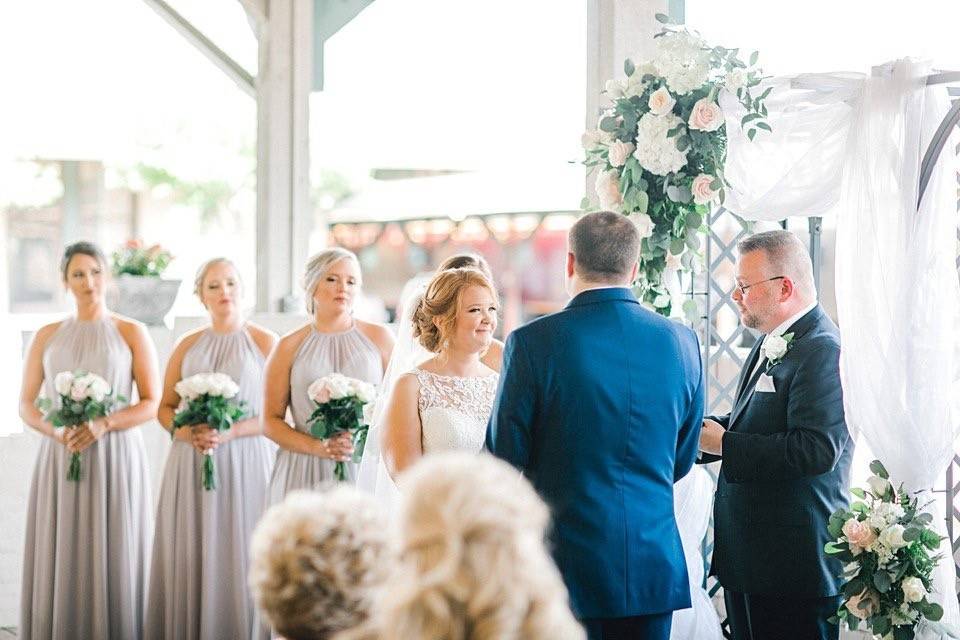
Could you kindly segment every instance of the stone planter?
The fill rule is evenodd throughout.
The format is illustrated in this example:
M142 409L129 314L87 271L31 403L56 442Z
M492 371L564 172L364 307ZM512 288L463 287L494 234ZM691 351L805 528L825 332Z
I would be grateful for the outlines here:
M108 303L111 310L143 322L148 325L162 325L164 318L173 306L182 280L167 280L156 277L122 274L114 278L116 289L108 296Z

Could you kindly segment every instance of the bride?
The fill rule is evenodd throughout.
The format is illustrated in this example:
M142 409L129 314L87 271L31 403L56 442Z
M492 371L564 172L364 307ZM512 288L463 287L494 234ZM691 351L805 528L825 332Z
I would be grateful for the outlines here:
M469 267L438 271L422 291L415 291L411 300L405 300L397 344L382 387L388 393L375 409L373 424L361 468L358 484L390 502L395 496L394 478L425 454L453 449L479 452L482 447L499 375L482 361L493 343L493 333L497 325L497 297L492 282L480 271Z

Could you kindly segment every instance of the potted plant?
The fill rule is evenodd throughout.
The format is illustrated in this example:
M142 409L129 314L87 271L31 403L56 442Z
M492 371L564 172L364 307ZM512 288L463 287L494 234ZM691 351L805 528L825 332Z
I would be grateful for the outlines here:
M117 312L141 321L149 325L163 325L163 318L173 306L181 281L162 279L162 275L173 258L172 254L157 244L147 247L139 240L130 240L112 254L112 267L116 284L116 297L111 300L111 307Z

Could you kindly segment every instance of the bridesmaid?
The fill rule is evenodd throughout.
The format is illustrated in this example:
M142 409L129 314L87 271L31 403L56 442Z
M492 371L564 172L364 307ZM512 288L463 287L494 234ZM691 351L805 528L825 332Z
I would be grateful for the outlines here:
M64 282L76 301L76 315L41 328L34 337L25 364L19 411L24 422L46 437L42 441L32 479L27 514L19 638L40 640L53 638L126 640L139 637L143 622L147 555L152 531L151 497L146 452L139 426L152 418L158 408L159 390L156 353L145 326L110 312L104 304L104 288L107 283L106 259L98 247L85 241L67 246L60 266ZM132 399L132 382L136 382L138 399L107 417L95 419L76 429L53 428L33 404L39 393L58 402L53 382L58 371L86 370L104 377L116 393ZM82 451L80 481L66 480L70 455Z
M182 336L168 361L158 419L169 430L181 399L174 390L177 382L196 373L218 372L227 374L241 387L237 399L246 401L249 416L222 433L203 425L172 431L173 442L165 467L160 494L148 593L148 609L143 638L161 640L268 637L268 632L254 633L254 607L247 587L248 549L251 533L262 511L276 446L261 435L260 414L264 361L277 340L274 333L244 320L240 311L241 283L235 264L224 258L215 258L203 264L196 275L194 291L209 312L210 325ZM201 473L202 453L214 449L216 490L203 490Z
M307 421L315 406L307 395L307 388L316 379L334 372L379 385L393 346L393 336L386 327L354 319L352 315L353 302L361 287L361 272L356 256L345 249L330 248L312 257L307 264L304 283L308 311L314 316L312 322L282 338L267 363L263 420L265 434L280 446L270 484L269 503L276 504L291 490L309 488L333 479L334 461L347 461L353 451L348 434L325 440L314 439L309 433ZM356 478L356 464L347 464L347 472L351 482ZM289 406L292 414L293 428L284 421Z

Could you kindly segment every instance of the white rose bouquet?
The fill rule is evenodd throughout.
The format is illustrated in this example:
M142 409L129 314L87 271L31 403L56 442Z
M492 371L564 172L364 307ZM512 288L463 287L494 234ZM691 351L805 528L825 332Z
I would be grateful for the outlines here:
M726 137L723 114L716 99L721 90L735 94L747 112L741 121L752 141L758 130L769 130L764 103L770 89L754 94L763 77L755 52L746 63L738 57L738 50L709 46L698 34L670 23L668 16L656 15L665 28L657 35L653 58L637 66L628 59L624 65L626 81L609 80L604 92L614 105L601 116L597 130L585 132L582 140L586 153L586 166L597 167L596 190L601 208L627 214L637 226L641 239L640 270L635 284L642 299L666 317L672 314L671 300L662 278L665 272L693 271L699 259L699 235L711 206L724 201ZM684 305L684 312L691 318L697 314L697 305L691 300Z
M181 399L181 408L174 416L173 425L174 429L186 426L205 424L218 431L228 430L236 422L246 416L246 407L244 402L232 401L239 391L239 387L228 375L221 373L200 373L182 380L175 385L175 390ZM216 472L214 459L211 453L206 453L203 460L202 473L202 483L205 490L212 490L216 488Z
M327 439L344 432L350 432L354 445L353 462L359 462L362 456L369 427L369 413L365 408L372 405L376 393L374 385L336 373L332 373L313 382L308 388L308 396L317 405L308 421L313 436L320 439ZM347 480L345 462L337 461L334 470L336 478L341 481Z
M54 427L75 428L94 419L107 416L114 411L118 404L125 403L127 399L120 395L113 395L109 384L104 378L92 373L79 370L71 372L67 371L58 373L54 380L54 387L60 398L59 408L50 398L37 398L36 406L44 412L44 420L50 422ZM73 453L68 467L67 480L72 481L80 481L80 453Z
M942 558L942 554L933 555L943 539L930 526L934 517L922 511L922 505L903 490L892 485L886 470L877 459L869 466L874 475L868 481L869 489L854 488L850 490L859 500L852 503L849 510L837 510L829 520L829 532L834 541L825 544L825 553L844 562L842 595L843 601L832 621L837 624L844 623L853 631L862 624L871 633L886 640L912 640L921 625L942 627L934 624L944 615L943 607L928 599L931 589L931 573Z

